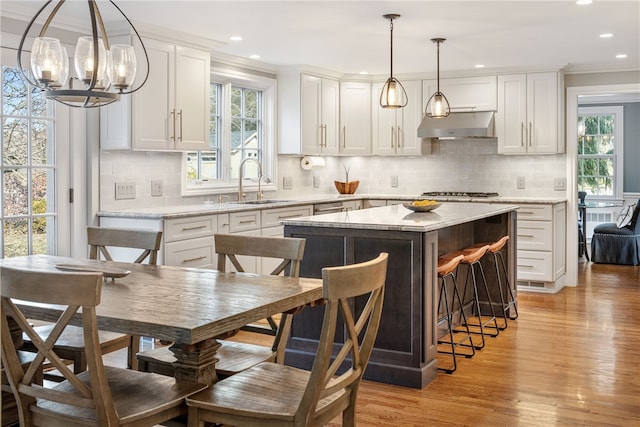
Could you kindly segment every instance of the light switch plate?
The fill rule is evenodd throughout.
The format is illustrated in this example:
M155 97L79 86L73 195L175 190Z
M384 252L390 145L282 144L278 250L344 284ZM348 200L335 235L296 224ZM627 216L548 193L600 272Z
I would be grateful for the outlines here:
M564 177L560 178L554 178L553 190L554 189L556 191L565 191L566 189L566 178L562 178Z
M318 176L313 176L313 188L319 188L320 186L320 177Z
M283 189L287 190L291 190L292 188L292 181L293 181L292 177L283 177Z
M135 182L115 182L115 200L131 199L135 199L136 192L135 191L135 186L136 186Z
M161 180L152 180L151 183L151 196L154 197L158 197L163 195L162 182Z
M517 178L517 189L525 189L525 177L520 176L518 177Z
M393 188L397 188L398 186L398 176L391 176L391 187Z

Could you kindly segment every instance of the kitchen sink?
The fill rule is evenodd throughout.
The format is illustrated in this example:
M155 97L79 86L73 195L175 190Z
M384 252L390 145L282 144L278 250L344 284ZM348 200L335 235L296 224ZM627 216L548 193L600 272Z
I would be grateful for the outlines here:
M289 202L291 200L271 199L265 199L261 200L257 200L239 201L234 201L229 203L237 204L258 205L268 204L279 203Z

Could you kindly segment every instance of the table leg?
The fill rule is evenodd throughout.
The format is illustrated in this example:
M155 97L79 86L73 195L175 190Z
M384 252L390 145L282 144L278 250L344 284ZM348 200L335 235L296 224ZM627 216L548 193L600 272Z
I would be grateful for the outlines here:
M587 237L586 232L587 228L586 217L586 207L579 207L579 210L582 223L582 235L583 233L582 239L583 251L587 261L590 261L588 250Z
M217 359L215 355L221 344L215 339L210 339L194 344L185 344L175 343L170 348L177 360L174 362L175 372L176 379L184 379L210 385L218 381L215 366Z

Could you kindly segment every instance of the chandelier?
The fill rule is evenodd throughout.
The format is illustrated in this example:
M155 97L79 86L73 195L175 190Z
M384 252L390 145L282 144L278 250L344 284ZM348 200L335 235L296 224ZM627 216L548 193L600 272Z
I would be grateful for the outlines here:
M133 85L137 69L136 53L133 46L122 44L110 44L96 0L87 0L92 34L79 37L76 44L73 61L76 77L70 77L69 55L58 39L46 36L49 26L66 0L59 0L53 8L32 45L29 72L21 65L25 41L30 34L31 29L38 18L53 1L49 0L39 10L27 25L19 44L17 58L20 71L24 79L32 86L44 92L45 97L69 106L89 108L107 105L120 99L120 96L132 93L138 90L146 83L149 73L149 61L145 46L133 24L113 1L109 1L126 21L138 40L145 57L146 67L146 74L139 84Z

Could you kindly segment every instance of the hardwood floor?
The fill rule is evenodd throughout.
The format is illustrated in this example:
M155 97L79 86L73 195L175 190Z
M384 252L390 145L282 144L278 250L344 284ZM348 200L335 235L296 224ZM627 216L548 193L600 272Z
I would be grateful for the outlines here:
M640 426L640 267L581 263L579 267L579 287L565 288L553 295L527 292L518 293L520 319L509 323L509 327L497 337L489 339L486 347L470 359L460 358L457 372L450 374L441 373L434 382L420 390L363 381L358 397L357 422L359 427L394 426L545 426ZM335 419L329 426L341 426L340 419Z
M579 287L565 288L553 295L520 292L518 296L520 317L496 338L490 338L486 347L470 359L461 358L456 372L452 374L441 373L436 380L422 390L410 389L363 381L359 394L357 422L362 426L640 426L640 360L638 353L640 342L640 267L584 263L580 265ZM332 426L341 425L336 419Z

